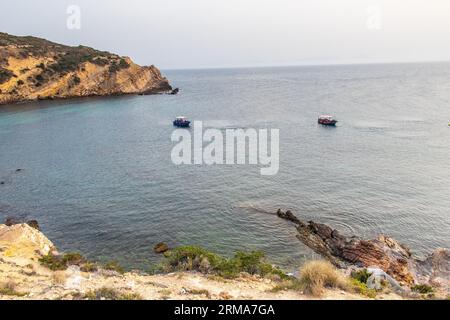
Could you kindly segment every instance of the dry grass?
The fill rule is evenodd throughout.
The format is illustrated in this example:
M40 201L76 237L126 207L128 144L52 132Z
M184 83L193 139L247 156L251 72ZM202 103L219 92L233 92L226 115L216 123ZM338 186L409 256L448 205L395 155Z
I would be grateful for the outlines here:
M6 292L7 291L12 292L16 290L16 283L14 281L10 280L5 282L4 282L0 284L0 286L1 290Z
M205 289L190 289L189 288L188 293L195 295L203 295L207 297L209 300L211 297L211 295L209 291Z
M16 296L20 297L25 295L28 293L24 293L16 291L16 288L17 286L15 282L11 280L1 283L0 284L0 296L3 295Z
M143 298L140 294L131 292L128 292L124 293L120 291L113 288L112 288L103 287L98 289L89 291L84 295L84 299L91 300L143 300Z
M53 283L59 285L64 285L67 279L67 277L64 271L57 271L53 273L52 278Z
M303 266L300 271L300 278L299 280L305 294L309 294L318 297L322 295L325 288L339 288L345 290L350 288L349 282L330 262L324 261L318 260L320 261L312 261L306 262Z

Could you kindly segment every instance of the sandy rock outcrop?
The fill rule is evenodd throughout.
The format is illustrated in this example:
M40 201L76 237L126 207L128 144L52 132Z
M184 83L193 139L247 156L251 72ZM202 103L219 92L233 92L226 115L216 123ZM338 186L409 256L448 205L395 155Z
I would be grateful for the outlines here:
M50 240L38 230L25 223L20 224L16 224L9 226L0 223L0 252L3 257L7 258L14 259L16 263L29 263L29 260L36 261L43 255L47 255L50 251L56 251L56 248Z

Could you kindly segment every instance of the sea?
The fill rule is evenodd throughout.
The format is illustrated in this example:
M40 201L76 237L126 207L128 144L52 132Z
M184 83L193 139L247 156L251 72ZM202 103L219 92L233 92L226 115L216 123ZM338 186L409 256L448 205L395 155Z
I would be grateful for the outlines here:
M88 258L98 262L116 261L129 269L147 270L162 258L152 251L156 243L165 242L170 246L197 245L229 257L237 251L262 250L268 261L288 271L295 271L303 262L319 257L297 239L295 226L275 216L277 209L290 210L300 219L326 223L346 235L373 238L382 233L391 236L409 247L417 257L423 257L438 247L450 248L450 63L418 63L414 64L390 64L179 70L163 70L164 75L181 91L176 95L134 95L34 102L0 107L0 198L0 223L9 216L23 220L36 219L42 230L62 252L79 252ZM171 159L173 119L181 115L203 123L203 129L279 129L279 169L276 175L260 175L261 164L219 165L194 164L175 165ZM339 122L335 128L317 124L319 114L332 114Z

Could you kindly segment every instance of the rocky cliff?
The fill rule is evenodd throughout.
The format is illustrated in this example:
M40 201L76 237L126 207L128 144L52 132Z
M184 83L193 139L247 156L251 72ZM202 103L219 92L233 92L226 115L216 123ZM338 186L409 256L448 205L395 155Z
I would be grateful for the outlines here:
M412 255L409 249L394 239L385 235L380 235L375 239L366 240L355 236L347 237L341 234L330 226L312 221L303 221L298 218L289 210L285 212L280 209L276 212L279 217L293 222L298 230L297 238L313 250L326 258L341 269L351 266L368 267L378 267L404 285L426 284L436 288L446 295L450 294L450 251L442 248L437 249L424 260L418 259Z
M13 36L5 33L0 33L0 104L5 104L44 99L131 94L150 94L167 92L172 89L168 81L155 66L140 66L136 64L129 58L83 46L72 47L55 43L42 39L28 36L24 37Z

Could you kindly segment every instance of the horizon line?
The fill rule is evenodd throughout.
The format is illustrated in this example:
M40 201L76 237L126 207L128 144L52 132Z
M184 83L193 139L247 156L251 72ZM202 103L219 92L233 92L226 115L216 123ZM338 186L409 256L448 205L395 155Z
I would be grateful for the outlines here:
M323 63L301 64L284 64L262 65L250 65L228 66L220 66L216 67L212 66L200 67L181 67L171 68L159 67L160 70L167 71L209 70L237 69L276 68L303 67L319 67L346 66L369 65L379 65L402 64L423 64L446 63L450 63L450 60L415 60L413 61L397 61L375 62L354 62L332 63Z

